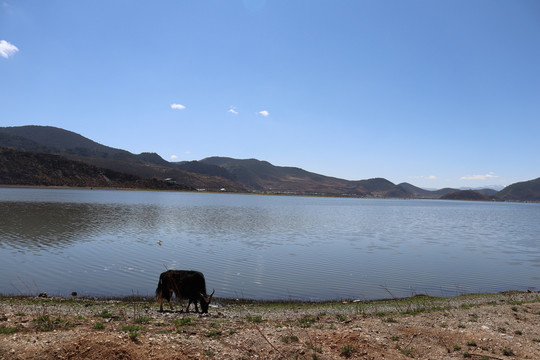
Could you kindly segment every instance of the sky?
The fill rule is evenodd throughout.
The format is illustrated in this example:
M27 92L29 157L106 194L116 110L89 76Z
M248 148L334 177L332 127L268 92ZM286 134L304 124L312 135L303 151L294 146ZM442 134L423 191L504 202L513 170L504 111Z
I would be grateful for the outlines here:
M293 166L324 175L353 180L383 177L395 183L407 182L425 188L503 186L540 177L540 0L183 0L165 1L89 0L0 0L0 126L43 125L62 127L105 145L136 153L155 152L168 161L198 160L211 156L260 159L278 166Z

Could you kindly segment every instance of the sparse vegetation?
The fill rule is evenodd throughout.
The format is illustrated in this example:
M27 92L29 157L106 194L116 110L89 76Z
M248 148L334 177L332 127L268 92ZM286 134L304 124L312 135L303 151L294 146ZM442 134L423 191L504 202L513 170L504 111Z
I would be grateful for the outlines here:
M316 322L317 318L313 315L304 315L303 317L298 320L299 326L302 328L309 328Z
M260 316L249 316L247 319L248 322L259 323L263 322L262 321L262 317Z
M354 348L352 345L344 345L341 350L341 356L343 356L347 358L351 357L355 349Z
M284 336L281 338L282 342L286 343L287 344L300 341L299 340L299 338L297 336L293 335L286 335L288 336Z
M330 302L326 303L268 302L230 301L218 302L219 309L212 309L208 315L188 315L178 312L158 312L156 302L137 299L136 311L132 299L114 300L11 298L0 298L0 349L15 349L19 355L25 352L35 357L35 351L46 349L60 357L67 357L67 351L75 352L76 347L105 352L93 358L111 358L121 353L124 358L145 357L164 351L180 359L197 354L196 359L221 358L264 358L289 359L325 359L356 358L367 351L377 358L399 358L405 356L413 358L437 358L441 351L449 352L454 357L481 358L481 354L492 354L492 358L515 357L540 358L539 340L534 328L540 311L540 300L537 294L509 295L504 294L450 298L421 297L357 303ZM496 343L477 340L490 337L498 329L514 336L500 336ZM522 305L511 305L519 308L520 320L515 318L509 302L524 300ZM519 354L514 354L515 336L519 336ZM127 339L138 344L131 347L125 347ZM466 331L460 331L462 323L469 324ZM42 359L53 360L42 354ZM465 340L463 334L472 335ZM462 308L462 301L469 305ZM73 326L73 330L64 331ZM483 329L484 324L490 328Z
M216 330L212 330L205 333L205 336L212 338L216 338L221 336L221 331Z
M96 317L109 318L113 318L113 316L109 311L108 309L105 309L100 312L102 313L97 314Z
M513 350L508 348L506 348L502 350L502 354L505 356L513 356L515 355Z
M120 329L125 332L128 332L129 337L131 341L136 342L138 342L138 336L141 334L138 332L144 330L144 327L141 327L137 325L127 325L129 326L124 326Z
M12 334L18 331L17 330L16 328L11 327L7 326L9 327L0 327L0 334L5 334L3 335Z
M175 321L176 325L181 327L182 326L194 326L195 324L192 318L188 317L184 317Z
M53 320L48 316L50 315L41 315L34 319L35 328L38 330L43 331L52 331L56 327L62 322L62 320L58 318Z
M150 323L152 319L149 317L137 317L139 318L135 318L134 322L138 324L146 324Z
M99 322L97 323L92 327L96 330L103 330L105 329L105 325L102 323Z

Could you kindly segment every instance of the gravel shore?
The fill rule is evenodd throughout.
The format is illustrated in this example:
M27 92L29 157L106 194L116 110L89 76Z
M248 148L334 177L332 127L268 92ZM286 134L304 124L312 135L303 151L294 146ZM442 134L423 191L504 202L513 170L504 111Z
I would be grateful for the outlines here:
M409 298L374 301L312 303L292 302L259 302L217 298L207 314L185 313L178 310L161 312L153 299L116 299L44 298L0 296L0 359L283 359L451 359L462 358L485 359L540 359L540 292L508 292L500 294L467 295L449 298L418 296Z

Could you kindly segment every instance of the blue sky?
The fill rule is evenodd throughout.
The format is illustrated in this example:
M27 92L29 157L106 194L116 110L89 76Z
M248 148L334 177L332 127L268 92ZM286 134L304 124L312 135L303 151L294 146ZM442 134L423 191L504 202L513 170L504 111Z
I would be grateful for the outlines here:
M0 0L0 126L47 125L68 129L103 144L136 153L156 152L167 160L198 160L210 156L261 159L280 166L295 166L321 174L352 180L383 177L395 183L406 182L428 188L504 185L540 177L540 1L465 0L301 1L288 0L144 1Z

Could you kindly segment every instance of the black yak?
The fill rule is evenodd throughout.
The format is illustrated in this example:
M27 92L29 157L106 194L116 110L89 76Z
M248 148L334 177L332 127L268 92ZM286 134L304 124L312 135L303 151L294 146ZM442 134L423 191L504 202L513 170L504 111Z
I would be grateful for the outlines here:
M160 274L158 285L156 292L156 297L160 305L160 311L163 311L163 299L166 299L172 311L171 297L174 292L179 300L187 297L188 303L186 310L187 313L192 302L195 303L196 311L199 312L197 302L200 302L202 313L207 313L214 291L209 295L207 295L204 275L200 272L191 270L169 270Z

